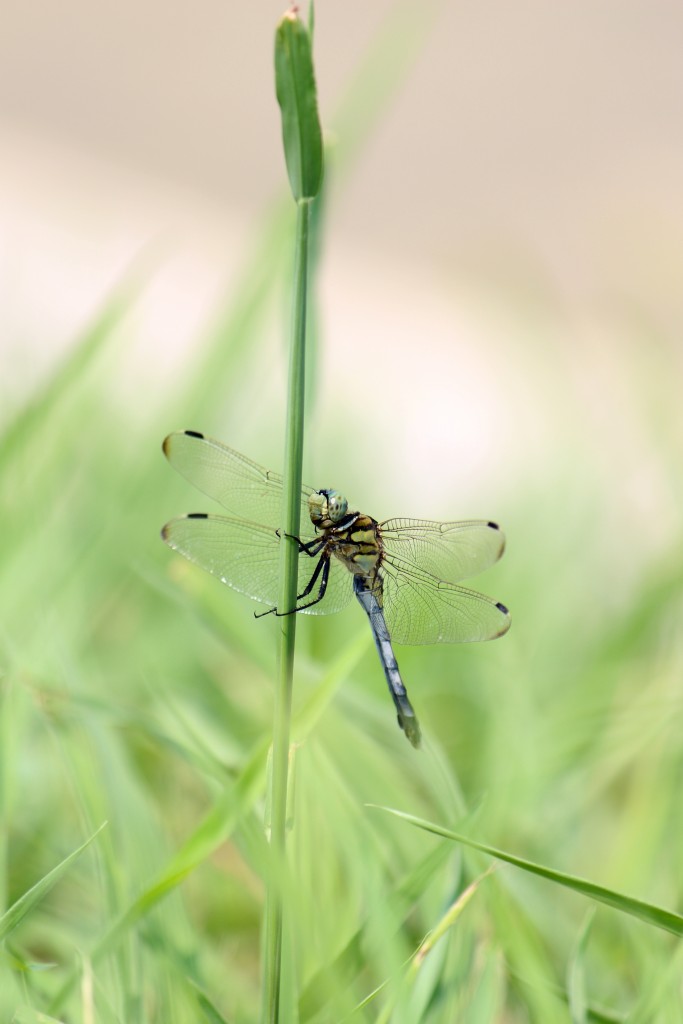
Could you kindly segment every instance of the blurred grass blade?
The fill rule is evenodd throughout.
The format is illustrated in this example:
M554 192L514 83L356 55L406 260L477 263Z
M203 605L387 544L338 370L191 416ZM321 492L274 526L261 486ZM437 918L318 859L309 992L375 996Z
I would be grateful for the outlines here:
M360 926L348 940L335 959L318 970L309 981L301 995L299 1003L299 1016L301 1021L316 1019L318 1014L322 1013L336 987L343 986L349 988L363 975L367 968L365 948L370 921L367 914ZM389 912L407 916L426 888L440 870L449 855L446 846L442 844L429 852L411 869L390 895ZM372 1000L386 986L382 984L379 988L363 998L362 1006Z
M215 1005L204 992L197 991L197 1000L203 1014L203 1018L210 1024L229 1024L228 1020L221 1014Z
M222 795L152 883L126 909L100 938L90 956L94 965L115 947L159 902L176 889L195 868L206 861L222 843L226 841L264 795L266 786L266 769L270 745L270 737L266 737L256 744L232 787ZM367 647L368 638L363 630L338 657L294 717L295 730L299 737L307 736L326 709L340 683L345 679ZM52 1002L51 1009L56 1012L67 997L76 981L77 975L74 970L68 977Z
M17 1009L13 1015L11 1024L63 1024L63 1022L54 1017L38 1011L31 1007L25 1006Z
M157 877L112 923L96 944L91 953L91 962L95 965L107 954L111 952L161 900L175 890L198 865L204 862L216 848L230 836L240 821L262 794L265 786L265 767L269 743L264 739L255 749L242 770L234 786L221 795L209 812ZM50 1004L50 1010L57 1012L69 995L78 978L78 972L75 968L68 976Z
M334 991L335 985L349 988L357 982L366 969L365 944L367 940L367 933L371 923L367 914L358 928L348 940L335 959L315 973L300 996L299 1015L301 1021L315 1019L329 1001L329 993ZM443 868L445 862L451 855L447 844L440 844L430 851L412 867L391 894L389 902L390 914L407 917L414 905L418 902L426 889ZM479 815L480 806L476 806L459 821L462 826L469 826ZM363 998L362 1006L371 1001L385 987L383 983L378 989Z
M432 931L427 935L414 955L411 965L411 971L414 975L420 968L425 958L433 949L438 942L455 923L471 900L481 884L495 869L494 864L472 882L457 898L450 906Z
M293 9L284 15L276 30L275 49L275 73L276 93L282 116L282 136L288 175L293 196L298 201L314 199L320 188L323 171L322 136L318 114L316 83L313 64L311 36Z
M424 938L411 958L402 984L400 1002L407 1009L403 1019L410 1021L425 1021L429 1019L429 1008L436 1004L442 1007L443 1019L448 1019L446 1008L449 989L454 982L452 972L448 970L451 930L472 898L484 875L463 890L448 908L432 931Z
M263 740L256 747L241 773L235 785L222 795L199 825L182 845L153 883L143 891L98 943L92 955L94 964L103 953L112 949L120 939L141 919L155 907L161 899L176 889L189 874L212 854L220 844L226 841L263 793L265 786L265 768L269 744L267 740Z
M364 630L358 633L331 664L309 696L294 715L293 732L298 742L307 739L328 707L340 685L349 677L372 641L369 631Z
M96 357L104 348L121 322L128 313L148 281L149 275L146 265L149 261L149 256L147 251L135 261L121 282L117 284L90 324L46 382L7 426L0 438L0 466L8 458L34 429L46 420L63 397L68 394Z
M3 915L0 919L0 941L4 940L23 919L49 892L73 863L93 841L105 826L105 822L79 847L70 854L30 889L21 896Z
M580 933L575 948L572 953L568 967L567 976L567 988L570 1012L572 1024L588 1024L588 1008L586 996L585 973L585 955L588 942L595 915L595 907L588 914Z
M611 907L679 937L683 937L683 916L676 913L607 888L582 878L566 874L521 858L396 809L387 807L378 808L436 835L468 846L574 891Z
M472 882L454 901L432 931L427 935L405 966L406 970L399 990L384 1006L378 1021L390 1021L393 1012L400 1007L408 1011L406 1019L413 1021L427 1020L429 1007L443 985L447 945L439 942L449 932L473 897L482 882L496 867L492 865L488 870ZM364 999L361 1005L365 1006L390 984L386 981ZM426 957L430 954L428 970L423 969Z

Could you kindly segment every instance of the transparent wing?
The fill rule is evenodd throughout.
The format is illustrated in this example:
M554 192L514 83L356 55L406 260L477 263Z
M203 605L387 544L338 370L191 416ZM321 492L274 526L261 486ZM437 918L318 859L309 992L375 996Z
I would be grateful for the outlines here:
M179 431L168 435L163 444L163 450L172 466L194 486L222 505L234 515L275 527L280 523L282 496L282 475L267 470L220 442L193 431ZM313 489L304 486L302 493L301 538L306 541L316 535L308 512L308 498Z
M510 615L505 606L485 596L457 585L440 580L393 555L388 555L383 559L380 571L382 581L384 612L391 639L400 644L454 643L490 640L501 636L510 628Z
M494 564L502 555L505 545L505 537L496 523L478 520L455 522L435 522L411 519L391 519L379 525L384 548L390 554L395 555L410 565L430 574L438 579L455 583L478 574Z
M279 548L280 540L273 529L243 520L203 514L174 518L162 529L162 537L169 546L234 589L259 602L275 607L278 599ZM327 589L323 601L305 610L309 614L324 614L338 611L348 603L352 593L351 573L336 559L332 559ZM298 594L304 590L316 568L317 558L302 553L299 557ZM318 592L315 587L311 596Z

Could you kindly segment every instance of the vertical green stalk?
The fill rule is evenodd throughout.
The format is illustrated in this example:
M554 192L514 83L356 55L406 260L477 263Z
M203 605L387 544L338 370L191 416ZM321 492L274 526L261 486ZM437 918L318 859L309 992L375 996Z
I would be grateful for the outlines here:
M0 688L0 918L7 908L8 896L8 857L10 814L10 769L13 762L14 746L11 740L12 712L11 692L12 682L9 674Z
M270 866L266 907L264 961L264 1021L273 1024L278 1021L282 953L283 895L291 711L295 641L297 616L292 614L279 617L281 628L278 656L278 674L274 705L274 721L269 804L271 809ZM296 604L299 553L297 543L290 538L299 536L304 422L305 360L309 223L310 201L298 202L297 210L292 341L290 354L285 462L285 484L283 528L284 541L281 547L279 609L292 609Z
M293 10L282 18L276 32L275 53L276 94L281 110L284 153L291 188L297 207L294 279L286 429L280 572L279 611L291 611L296 605L299 551L296 539L300 530L302 467L303 453L309 233L311 203L319 191L322 178L322 138L319 124L310 35ZM278 673L274 704L273 743L270 784L270 849L265 916L262 1024L277 1024L280 1017L286 864L285 856L289 754L296 620L296 614L286 614L278 619L281 629L278 657Z

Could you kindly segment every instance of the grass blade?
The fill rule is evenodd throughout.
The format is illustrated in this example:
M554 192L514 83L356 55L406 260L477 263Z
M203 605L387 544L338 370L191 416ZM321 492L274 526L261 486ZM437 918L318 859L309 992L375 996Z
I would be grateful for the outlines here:
M8 908L0 919L0 941L4 940L23 919L49 892L73 863L85 850L102 830L107 823L103 823L84 843L70 854Z
M653 926L671 933L679 937L683 937L683 916L676 913L597 884L577 876L573 876L533 862L472 839L438 825L392 808L379 808L427 831L452 841L458 842L574 891L611 907Z

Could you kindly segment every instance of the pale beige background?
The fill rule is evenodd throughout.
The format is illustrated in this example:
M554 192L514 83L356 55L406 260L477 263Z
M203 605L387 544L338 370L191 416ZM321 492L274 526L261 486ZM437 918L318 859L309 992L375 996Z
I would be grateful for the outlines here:
M358 171L352 196L345 200L343 222L351 236L360 230L378 244L417 244L424 256L464 249L470 241L504 234L532 239L543 255L566 267L568 245L581 256L595 218L627 210L667 220L673 199L680 229L683 91L683 7L673 0L611 0L558 3L543 0L403 4L415 23L428 14L435 24ZM173 182L208 199L256 211L280 182L281 170L271 71L272 30L282 3L163 3L156 0L97 4L66 0L60 3L4 3L0 39L0 113L7 126ZM316 51L322 112L331 121L337 99L388 12L401 4L375 1L318 4Z
M540 478L561 436L599 433L606 470L630 481L638 513L655 505L673 520L647 444L630 417L641 384L639 359L649 344L657 345L675 380L683 315L683 7L673 0L537 0L427 3L317 3L316 54L322 120L332 125L338 100L386 19L402 12L404 33L416 33L425 17L433 24L345 187L332 189L322 286L324 340L323 395L344 396L380 433L393 407L401 411L387 458L387 478L428 489L439 502L438 467L451 466L461 488L495 493L537 464ZM64 0L58 3L4 3L0 36L1 319L5 367L2 394L6 410L71 338L147 239L163 237L166 255L141 308L135 368L153 373L157 391L178 366L237 273L267 203L281 189L284 175L272 81L272 38L281 3ZM361 357L382 382L370 406L358 392L355 361ZM275 395L280 387L278 370L268 384Z

